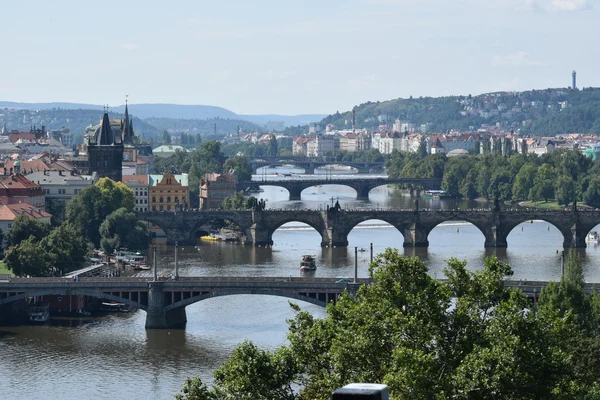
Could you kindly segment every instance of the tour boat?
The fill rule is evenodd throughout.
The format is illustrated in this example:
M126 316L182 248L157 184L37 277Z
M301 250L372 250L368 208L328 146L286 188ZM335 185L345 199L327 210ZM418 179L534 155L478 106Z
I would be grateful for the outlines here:
M302 258L300 265L300 270L303 271L313 271L317 269L315 261L315 256L311 255L303 255Z
M597 244L600 242L600 236L597 231L590 231L592 232L588 233L585 239L586 243L590 243Z
M28 311L29 318L31 322L47 322L50 316L49 313L49 306L46 302L42 304L29 306Z

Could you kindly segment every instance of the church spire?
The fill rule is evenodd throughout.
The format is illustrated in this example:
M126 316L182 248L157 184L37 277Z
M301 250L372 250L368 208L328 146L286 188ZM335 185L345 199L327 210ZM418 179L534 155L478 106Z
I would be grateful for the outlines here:
M132 144L133 142L133 136L132 123L131 123L128 111L128 103L127 99L128 95L126 95L126 103L124 116L124 120L122 126L122 140L124 144Z
M111 128L108 114L107 107L105 107L103 118L101 124L100 131L96 139L96 145L111 145L115 144L113 132Z
M0 135L8 135L8 132L6 128L6 121L5 119L3 123L2 130L0 131Z

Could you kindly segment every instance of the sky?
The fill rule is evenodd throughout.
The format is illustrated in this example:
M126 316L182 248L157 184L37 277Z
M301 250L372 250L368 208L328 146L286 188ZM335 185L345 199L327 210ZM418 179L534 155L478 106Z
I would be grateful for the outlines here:
M163 103L217 105L241 114L327 114L345 111L361 103L407 97L461 95L570 86L572 70L577 70L578 87L600 86L600 0L257 0L253 1L205 0L107 0L96 2L76 0L18 0L0 4L0 100L23 102L69 102L122 105L127 94L130 103Z

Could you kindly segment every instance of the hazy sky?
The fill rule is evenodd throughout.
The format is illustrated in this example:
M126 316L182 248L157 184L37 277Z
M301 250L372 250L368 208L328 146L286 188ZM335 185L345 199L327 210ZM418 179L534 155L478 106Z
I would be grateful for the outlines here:
M0 100L31 102L65 101L116 105L124 103L126 93L131 103L169 103L218 105L239 113L258 114L330 113L347 110L359 103L411 96L433 96L569 86L573 69L577 70L579 87L600 86L600 0L283 0L227 1L179 0L165 1L143 0L96 1L66 0L17 0L0 4Z

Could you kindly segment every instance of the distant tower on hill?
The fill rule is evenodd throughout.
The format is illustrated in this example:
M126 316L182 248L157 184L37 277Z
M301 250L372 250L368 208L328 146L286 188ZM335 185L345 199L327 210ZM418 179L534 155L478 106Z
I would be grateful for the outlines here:
M572 75L572 89L575 90L577 89L576 82L576 72L577 71L573 70Z

